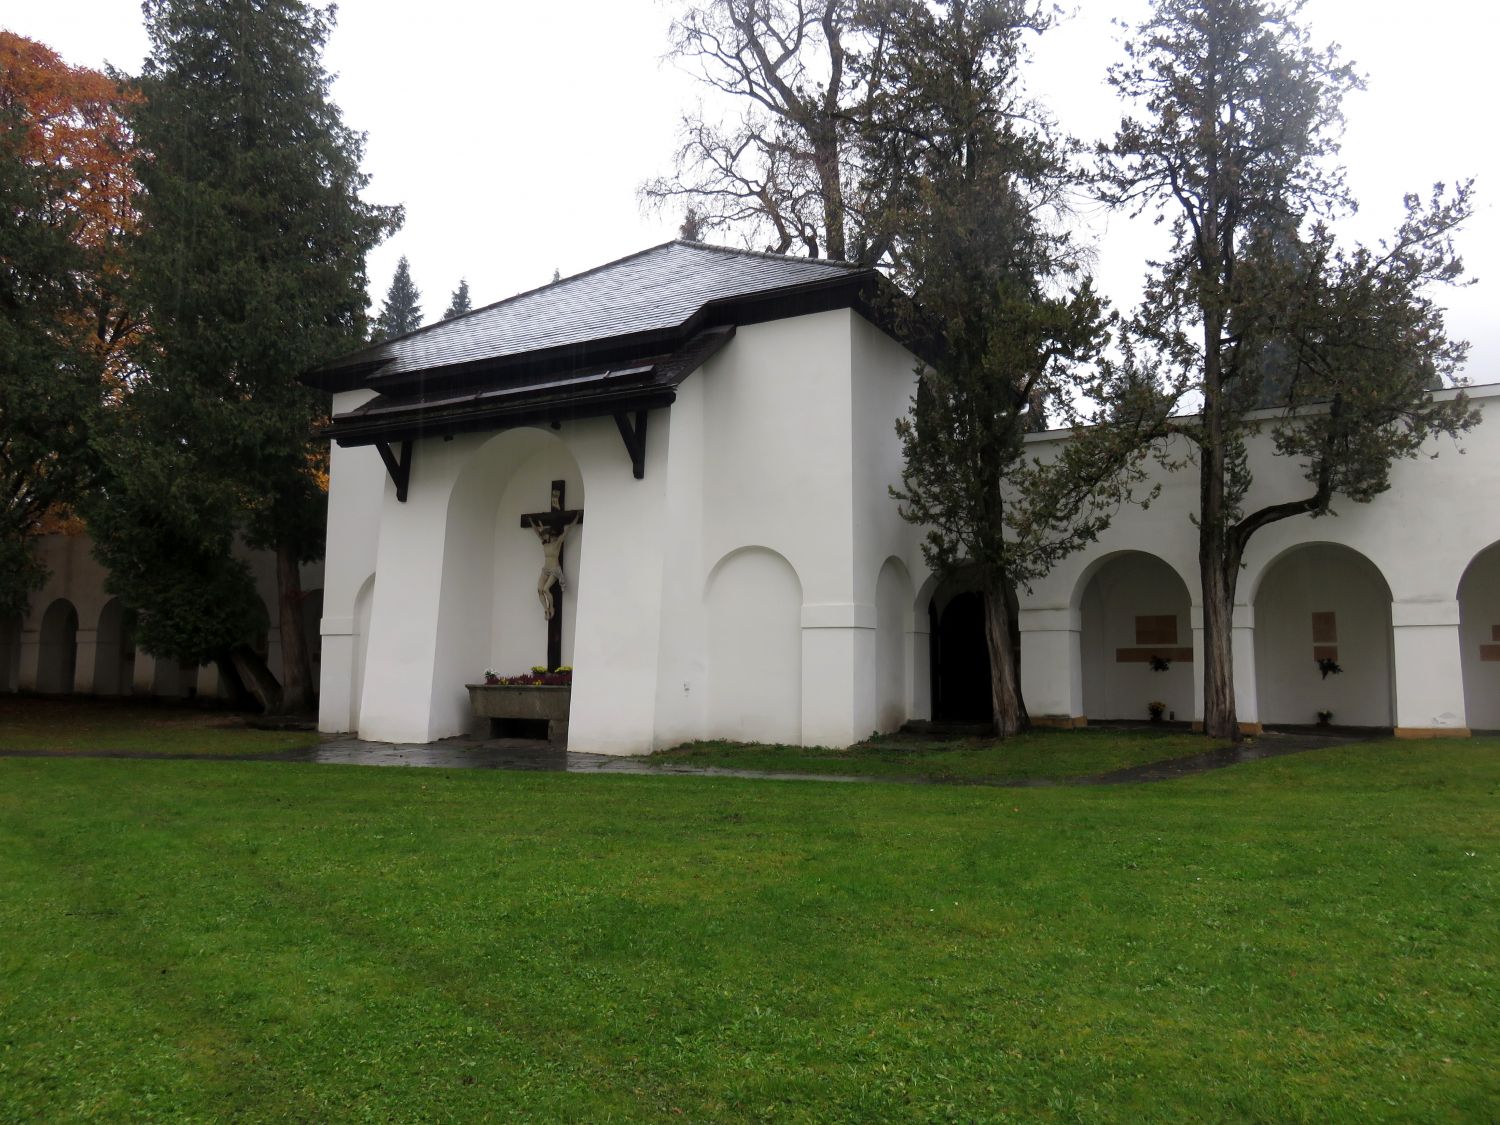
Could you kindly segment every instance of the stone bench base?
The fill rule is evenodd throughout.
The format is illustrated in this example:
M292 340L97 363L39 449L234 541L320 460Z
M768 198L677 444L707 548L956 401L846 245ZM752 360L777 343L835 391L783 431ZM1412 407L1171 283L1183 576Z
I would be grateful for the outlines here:
M571 695L571 687L556 686L467 684L471 705L475 717L490 720L491 733L495 734L500 724L508 720L547 722L547 741L560 745L566 745Z

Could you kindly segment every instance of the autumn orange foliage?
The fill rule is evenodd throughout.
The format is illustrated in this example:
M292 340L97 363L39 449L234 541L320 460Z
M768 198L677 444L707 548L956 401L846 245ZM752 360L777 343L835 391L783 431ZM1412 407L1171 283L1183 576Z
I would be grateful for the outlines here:
M135 152L126 113L139 96L104 73L87 68L70 66L46 45L0 29L0 113L11 114L23 132L20 148L22 158L57 175L56 221L70 223L74 241L84 253L89 276L83 280L89 299L89 323L82 324L112 370L122 361L122 344L140 325L121 300L124 240L138 223L132 199L139 187L133 169Z

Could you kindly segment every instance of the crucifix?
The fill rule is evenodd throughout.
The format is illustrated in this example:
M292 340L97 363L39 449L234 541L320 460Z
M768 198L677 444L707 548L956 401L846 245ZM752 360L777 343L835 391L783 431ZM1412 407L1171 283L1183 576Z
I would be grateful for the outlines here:
M547 512L522 514L519 525L534 531L541 542L544 557L537 588L538 597L548 624L547 665L550 672L562 665L562 595L566 588L562 560L564 541L570 528L582 523L583 510L566 510L565 505L565 480L553 480L551 484L550 508Z

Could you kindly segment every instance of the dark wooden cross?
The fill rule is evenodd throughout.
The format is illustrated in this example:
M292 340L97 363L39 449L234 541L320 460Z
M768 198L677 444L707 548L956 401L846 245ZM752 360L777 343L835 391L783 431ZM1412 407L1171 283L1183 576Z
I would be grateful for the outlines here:
M563 569L562 550L565 545L562 541L567 529L582 523L584 512L565 508L565 480L553 480L551 484L550 508L547 512L522 514L519 526L536 531L544 547L544 569L538 584L539 598L546 592L550 594L553 612L548 619L547 668L554 672L562 663L562 628L563 606L562 588L557 574L548 574L547 548L553 543L557 544L556 568L560 573Z

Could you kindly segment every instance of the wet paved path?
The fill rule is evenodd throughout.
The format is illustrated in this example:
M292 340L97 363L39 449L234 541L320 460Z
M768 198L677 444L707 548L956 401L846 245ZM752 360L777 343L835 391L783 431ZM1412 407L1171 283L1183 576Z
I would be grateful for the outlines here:
M934 779L915 777L829 775L798 772L771 772L650 762L646 759L571 752L542 742L514 739L479 741L454 739L428 744L385 744L349 738L329 740L316 747L262 755L159 754L139 751L66 752L0 749L0 757L82 757L150 760L261 761L348 765L671 776L722 777L767 780L1043 788L1047 787L1128 784L1169 780L1253 761L1366 741L1375 735L1346 733L1272 732L1237 746L1108 772L1057 779Z

